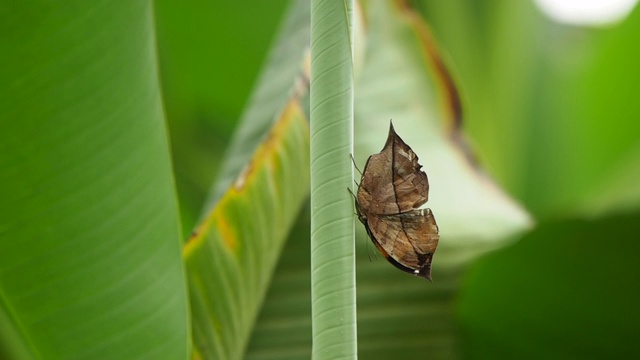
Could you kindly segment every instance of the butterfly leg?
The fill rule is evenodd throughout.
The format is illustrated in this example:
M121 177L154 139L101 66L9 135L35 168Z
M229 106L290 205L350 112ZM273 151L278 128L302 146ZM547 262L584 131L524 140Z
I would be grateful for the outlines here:
M370 246L368 239L365 239L365 245L368 257L370 262L372 262L369 245ZM365 225L365 228L369 239L374 239L373 235L368 225ZM374 257L377 261L377 252L374 251Z
M349 188L347 188L348 191L355 200L356 198L356 197L352 190Z

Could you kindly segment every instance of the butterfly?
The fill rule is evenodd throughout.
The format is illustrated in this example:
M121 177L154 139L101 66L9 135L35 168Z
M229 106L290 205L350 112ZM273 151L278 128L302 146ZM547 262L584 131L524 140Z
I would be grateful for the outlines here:
M419 209L428 199L429 185L427 175L421 168L416 154L396 133L391 122L388 137L381 152L370 156L367 160L355 198L355 204L358 218L364 225L368 235L377 248L389 262L401 270L427 279L431 281L431 267L433 256L439 241L439 230L431 210L427 208Z

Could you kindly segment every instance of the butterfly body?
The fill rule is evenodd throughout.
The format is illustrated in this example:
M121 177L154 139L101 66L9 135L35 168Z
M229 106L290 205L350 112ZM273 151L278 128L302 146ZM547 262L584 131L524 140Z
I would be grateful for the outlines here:
M418 157L406 143L396 133L391 123L388 137L384 147L380 153L371 155L366 163L357 192L355 202L358 218L364 225L371 240L387 260L403 271L431 280L431 262L439 240L438 228L433 215L430 209L418 209L428 201L429 184L427 176L418 162Z

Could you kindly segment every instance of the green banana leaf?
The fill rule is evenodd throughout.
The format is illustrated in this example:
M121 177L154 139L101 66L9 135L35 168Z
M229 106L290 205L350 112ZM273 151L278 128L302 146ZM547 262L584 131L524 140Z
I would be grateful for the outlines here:
M195 357L208 359L241 358L260 304L265 292L283 242L308 191L309 181L305 179L309 166L309 136L308 121L297 104L293 102L282 114L266 141L257 150L251 162L216 205L185 246L184 252L190 289L194 331Z
M0 117L2 128L0 135L0 359L88 359L187 358L189 350L189 317L183 267L180 255L181 231L163 112L155 51L153 7L149 1L63 2L32 1L28 2L3 2L0 6Z
M205 359L242 358L254 323L285 240L309 192L309 120L302 103L308 104L309 71L304 62L309 37L308 3L298 1L290 10L266 67L233 139L218 179L214 184L202 220L185 246L184 251L192 308L195 357Z

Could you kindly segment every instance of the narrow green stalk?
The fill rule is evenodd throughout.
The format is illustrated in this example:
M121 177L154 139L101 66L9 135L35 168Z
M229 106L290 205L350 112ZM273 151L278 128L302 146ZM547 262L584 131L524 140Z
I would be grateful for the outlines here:
M312 0L311 12L311 95L310 99L311 161L311 241L313 356L315 360L357 358L354 223L352 201L347 190L352 184L353 177L349 154L353 152L353 68L350 29L352 4L347 1L330 1Z

